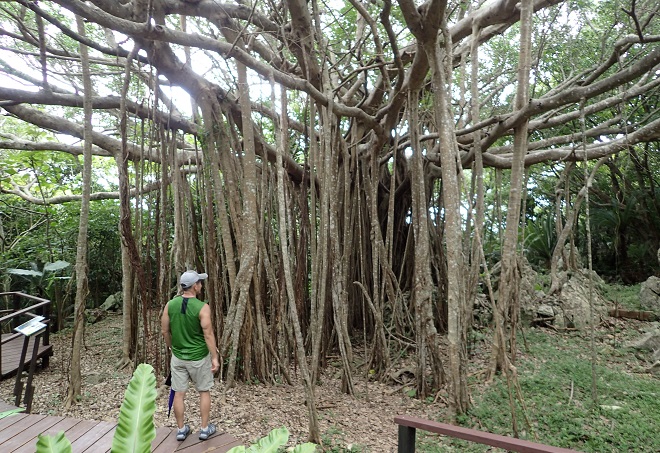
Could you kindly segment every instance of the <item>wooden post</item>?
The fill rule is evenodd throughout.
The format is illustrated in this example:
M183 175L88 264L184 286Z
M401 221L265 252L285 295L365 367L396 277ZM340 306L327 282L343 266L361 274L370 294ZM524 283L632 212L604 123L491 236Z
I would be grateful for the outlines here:
M50 304L46 304L40 307L39 306L37 313L45 318L42 322L46 323L46 329L43 335L43 345L45 346L49 345L50 320ZM49 365L49 359L50 355L48 353L42 357L42 368L47 368ZM34 356L36 361L36 354L35 356Z
M16 312L20 310L20 296L18 293L14 293L16 294L13 294L13 311ZM19 325L19 321L18 317L14 317L11 321L11 328L12 330L18 326Z
M415 446L416 428L402 425L399 425L398 434L398 453L415 453Z
M39 347L39 342L42 336L45 334L46 330L43 330L42 332L32 336L34 339L32 358L30 364L28 376L25 389L25 398L26 412L29 413L31 412L31 406L34 392L34 388L32 384L33 378L34 373L36 368L36 364Z
M22 397L23 389L23 384L21 379L25 360L29 342L29 337L24 335L24 341L21 355L18 366L16 377L15 388L14 386L15 406L20 407Z

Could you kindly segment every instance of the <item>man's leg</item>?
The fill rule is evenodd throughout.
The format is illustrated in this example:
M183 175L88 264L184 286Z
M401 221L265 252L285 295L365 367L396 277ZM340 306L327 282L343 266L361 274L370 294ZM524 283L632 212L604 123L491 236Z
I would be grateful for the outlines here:
M182 391L180 392L175 392L173 403L173 407L176 420L179 429L184 429L184 418L185 402L184 400L186 392ZM210 408L210 402L209 405Z
M208 426L210 411L210 404L211 406L210 397L210 391L199 391L200 399L201 424L201 426L204 428Z

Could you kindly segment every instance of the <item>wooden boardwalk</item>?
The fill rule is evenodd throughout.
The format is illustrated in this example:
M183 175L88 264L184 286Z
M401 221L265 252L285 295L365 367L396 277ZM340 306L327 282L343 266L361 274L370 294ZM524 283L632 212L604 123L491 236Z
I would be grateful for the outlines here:
M0 453L35 453L38 434L45 434L54 435L64 431L72 446L73 453L109 453L117 423L94 421L88 421L56 416L32 415L21 413L0 419ZM223 453L235 446L240 445L241 441L228 434L217 433L205 441L198 440L198 432L192 432L184 442L176 441L176 429L162 427L157 429L156 437L152 444L152 453L170 453L174 452L195 453L208 452ZM0 402L0 412L16 408Z
M0 379L5 379L15 375L18 369L22 350L24 342L24 337L20 335L15 338L2 345L1 360L1 374ZM38 357L42 359L52 356L53 352L51 344L43 346L42 341L44 339L40 338ZM24 364L26 371L29 367L35 338L31 337L28 347L26 357ZM2 339L6 339L11 335L17 334L2 334Z

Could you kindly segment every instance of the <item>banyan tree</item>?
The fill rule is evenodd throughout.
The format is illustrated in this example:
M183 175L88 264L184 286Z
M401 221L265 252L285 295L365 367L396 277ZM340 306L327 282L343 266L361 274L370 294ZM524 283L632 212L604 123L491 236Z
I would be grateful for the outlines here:
M446 387L454 414L468 407L466 344L476 292L487 291L494 315L491 372L507 371L516 349L515 328L518 321L519 235L528 168L553 162L595 170L613 156L652 144L657 154L660 120L657 105L660 59L658 2L526 0L394 2L387 0L287 1L147 0L16 0L0 2L0 111L0 149L67 153L81 159L86 144L90 159L111 161L112 191L92 189L88 199L119 199L124 305L124 346L118 365L165 362L157 325L158 311L176 290L176 276L190 267L210 274L204 297L211 303L226 385L245 380L301 382L305 386L312 439L318 440L314 387L330 355L339 357L344 392L355 393L359 378L386 379L406 355L412 362L418 396ZM488 261L483 251L485 228L496 228L500 239L501 275L497 295L488 291ZM80 199L81 194L63 191L57 200L40 197L35 186L3 175L2 190L41 204ZM485 177L507 186L499 225L485 222Z

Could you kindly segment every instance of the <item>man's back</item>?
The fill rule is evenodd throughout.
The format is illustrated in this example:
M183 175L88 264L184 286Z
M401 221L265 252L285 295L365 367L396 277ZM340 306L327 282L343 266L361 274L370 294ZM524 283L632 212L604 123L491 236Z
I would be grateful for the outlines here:
M172 338L172 351L175 356L182 360L194 361L203 359L209 352L208 348L205 341L199 315L205 303L194 297L186 298L185 299L181 296L177 296L168 303L168 312L170 323L170 327Z

